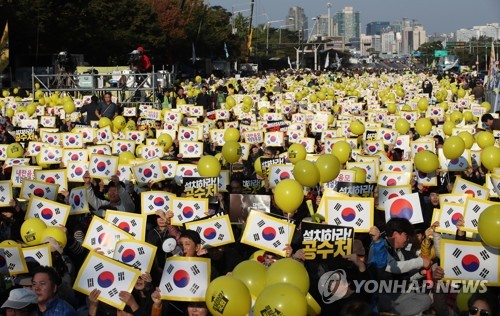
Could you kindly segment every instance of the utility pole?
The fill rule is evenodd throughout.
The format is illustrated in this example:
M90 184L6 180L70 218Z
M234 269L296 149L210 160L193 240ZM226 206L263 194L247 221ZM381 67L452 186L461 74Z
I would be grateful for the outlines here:
M250 12L249 27L247 45L248 52L247 61L248 61L250 57L251 53L252 33L252 29L253 17L255 0L252 0L251 3Z

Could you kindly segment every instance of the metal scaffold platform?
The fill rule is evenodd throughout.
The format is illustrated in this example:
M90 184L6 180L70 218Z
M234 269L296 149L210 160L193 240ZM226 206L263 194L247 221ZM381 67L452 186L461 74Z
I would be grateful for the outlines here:
M52 94L57 91L66 93L76 98L81 98L86 95L96 95L101 98L107 91L117 98L118 102L124 104L158 104L157 93L161 93L165 89L172 88L175 78L173 71L160 70L156 72L153 66L151 73L134 73L127 66L121 67L78 67L77 71L73 73L56 73L52 74L36 73L34 67L32 67L32 89L33 95L36 90L40 90L46 93ZM36 89L36 83L39 83L39 89ZM107 72L100 72L103 70Z

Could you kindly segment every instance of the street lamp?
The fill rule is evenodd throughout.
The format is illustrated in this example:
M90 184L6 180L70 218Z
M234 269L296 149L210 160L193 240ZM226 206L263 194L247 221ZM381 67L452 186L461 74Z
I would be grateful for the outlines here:
M232 33L234 36L237 32L237 28L235 28L235 20L234 15L238 13L250 11L250 9L247 9L243 10L233 11L231 15Z
M281 22L284 20L275 20L273 21L268 21L267 23L267 27L266 44L266 56L268 55L269 43L269 33L270 25L273 23ZM280 33L281 35L281 31L280 29Z
M328 15L328 33L327 31L328 37L331 37L331 12L330 12L332 5L331 3L327 3Z

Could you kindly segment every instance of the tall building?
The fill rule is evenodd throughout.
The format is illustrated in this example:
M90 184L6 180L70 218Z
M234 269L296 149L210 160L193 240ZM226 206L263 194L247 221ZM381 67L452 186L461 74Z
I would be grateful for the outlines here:
M307 38L308 20L306 16L303 8L296 6L289 8L289 12L286 18L286 21L287 29L291 31L297 31L301 32L303 31L305 32L304 39L308 39Z
M345 7L342 11L335 14L335 34L339 36L344 36L345 42L349 42L352 39L356 39L355 41L359 42L361 32L361 28L360 15L359 11L354 11L352 7Z
M500 23L490 23L492 24L487 24L483 26L475 26L471 29L461 29L457 30L456 35L456 40L460 42L467 42L474 38L479 38L480 36L484 36L493 38L493 40L500 40Z
M376 22L371 22L367 24L366 29L366 35L381 35L386 29L390 27L390 22L382 21L374 21Z

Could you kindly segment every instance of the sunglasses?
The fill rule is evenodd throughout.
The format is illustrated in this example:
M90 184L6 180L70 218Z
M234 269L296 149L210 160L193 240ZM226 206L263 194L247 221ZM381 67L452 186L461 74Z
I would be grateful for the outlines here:
M481 316L489 316L490 314L490 312L489 311L480 309L476 307L471 307L469 310L469 314L472 315L477 315L479 311L479 315Z

